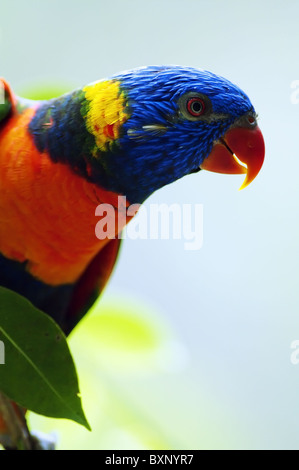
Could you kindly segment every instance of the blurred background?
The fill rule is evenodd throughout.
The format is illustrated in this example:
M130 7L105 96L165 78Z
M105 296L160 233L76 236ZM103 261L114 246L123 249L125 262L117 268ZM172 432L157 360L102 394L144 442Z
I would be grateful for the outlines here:
M60 449L299 449L299 366L291 363L291 342L299 339L298 238L299 232L298 145L299 105L291 102L292 82L299 79L298 55L299 43L299 4L291 0L237 2L232 0L83 0L0 0L0 55L1 75L7 79L18 94L30 96L50 86L64 92L123 70L150 64L179 64L199 67L224 76L240 86L249 96L259 114L259 123L266 142L266 159L260 174L247 189L237 192L244 177L220 175L204 172L187 177L155 193L146 203L201 203L204 208L204 243L199 251L185 251L183 240L125 240L114 274L99 303L72 334L70 344L78 368L84 407L94 432L89 432L74 423L31 415L31 428L46 432L56 432Z

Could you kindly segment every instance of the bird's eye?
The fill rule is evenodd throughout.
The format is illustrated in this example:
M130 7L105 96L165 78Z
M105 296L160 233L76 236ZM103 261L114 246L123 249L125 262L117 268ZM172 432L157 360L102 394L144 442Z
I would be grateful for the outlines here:
M178 101L179 111L179 115L184 118L191 121L200 121L208 117L212 111L212 104L210 100L207 96L202 94L195 91L190 91L181 96Z
M205 105L204 101L200 98L196 97L193 97L188 100L186 104L187 110L190 114L190 115L194 117L198 117L202 115L204 113L205 109Z

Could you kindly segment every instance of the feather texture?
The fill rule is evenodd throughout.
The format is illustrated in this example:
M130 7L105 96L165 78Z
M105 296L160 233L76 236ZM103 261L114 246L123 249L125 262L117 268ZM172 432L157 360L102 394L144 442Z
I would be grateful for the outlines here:
M229 129L241 123L248 127L255 123L255 110L244 92L224 78L196 68L174 66L151 66L124 72L89 85L58 98L47 101L30 101L15 97L4 80L5 101L0 108L0 284L27 296L35 305L48 313L60 323L68 333L86 311L107 282L116 259L119 247L118 234L129 219L125 217L123 224L119 226L115 210L115 228L103 241L95 237L95 209L101 203L107 203L116 208L118 195L126 195L128 203L141 203L159 188L186 175L197 171ZM188 108L189 96L200 104L193 111Z

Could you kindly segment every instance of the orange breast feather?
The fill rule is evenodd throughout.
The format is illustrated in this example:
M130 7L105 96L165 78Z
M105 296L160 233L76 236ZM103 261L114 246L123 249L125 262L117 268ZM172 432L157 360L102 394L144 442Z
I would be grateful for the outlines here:
M66 164L54 163L46 153L40 153L35 146L32 138L27 129L29 123L36 110L28 109L21 114L12 116L0 134L0 252L9 258L22 262L27 261L27 268L30 273L44 282L53 285L76 282L88 264L107 242L108 238L104 240L96 239L95 226L98 220L95 216L95 209L101 202L117 205L117 195L102 189L74 173ZM115 233L109 234L110 237L123 229L115 221Z

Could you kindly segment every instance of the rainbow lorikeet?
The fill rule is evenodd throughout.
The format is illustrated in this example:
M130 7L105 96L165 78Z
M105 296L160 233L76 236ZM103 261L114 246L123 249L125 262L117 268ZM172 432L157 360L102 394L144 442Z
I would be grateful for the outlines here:
M103 202L117 207L118 194L126 196L127 204L141 203L159 188L184 176L202 169L223 173L247 174L243 187L253 180L261 168L264 157L264 141L257 123L255 110L245 93L227 80L209 72L189 67L173 66L151 66L124 72L49 101L31 101L16 97L5 80L1 79L4 100L0 107L0 285L11 289L28 298L34 305L54 318L68 334L92 304L102 290L110 275L116 259L120 242L117 236L130 217L125 217L122 224L115 223L115 232L100 241L95 235L95 208Z
M103 289L113 269L121 241L117 236L129 219L126 210L126 204L141 203L159 188L184 176L202 169L229 174L247 174L242 187L250 183L258 173L264 161L264 143L253 106L244 92L224 78L195 68L175 66L152 66L121 73L50 101L30 101L15 96L4 79L0 79L0 284L28 298L35 306L53 317L67 335L87 311ZM100 240L95 234L96 207L107 203L116 208L111 231ZM126 196L127 203L120 208L118 202L118 195ZM6 432L6 425L0 415L0 434Z

